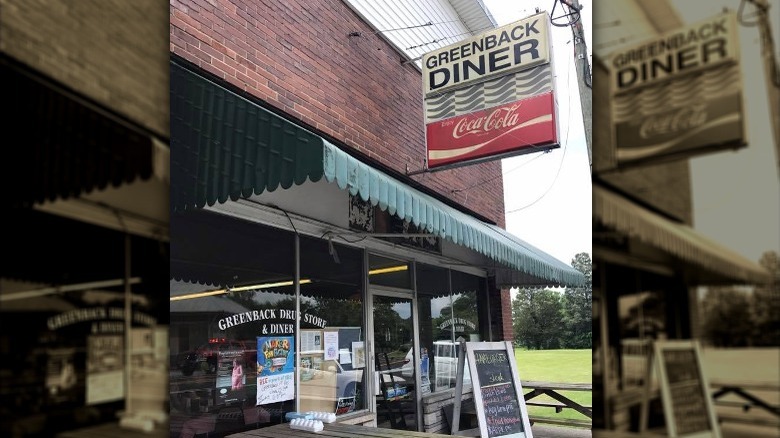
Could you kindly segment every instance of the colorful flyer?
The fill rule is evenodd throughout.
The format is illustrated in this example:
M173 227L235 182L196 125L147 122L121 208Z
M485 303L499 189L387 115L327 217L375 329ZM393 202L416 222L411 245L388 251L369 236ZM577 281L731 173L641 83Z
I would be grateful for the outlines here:
M258 337L257 385L257 405L272 403L294 399L294 336L277 336L275 337Z

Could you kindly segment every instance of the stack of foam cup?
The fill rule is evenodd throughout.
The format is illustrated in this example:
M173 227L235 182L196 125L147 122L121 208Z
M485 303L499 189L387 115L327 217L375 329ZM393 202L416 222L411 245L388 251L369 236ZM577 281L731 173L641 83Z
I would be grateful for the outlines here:
M313 432L319 432L323 430L323 425L322 421L309 419L297 418L290 421L290 428L293 429L303 430Z

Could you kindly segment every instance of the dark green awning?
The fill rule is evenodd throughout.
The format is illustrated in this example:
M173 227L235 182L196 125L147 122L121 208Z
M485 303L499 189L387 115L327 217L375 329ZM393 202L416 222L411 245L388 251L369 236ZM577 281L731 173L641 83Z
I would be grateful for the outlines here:
M198 208L275 190L280 187L284 189L310 181L319 181L322 177L355 195L432 233L478 252L499 263L552 285L579 285L585 280L581 273L525 242L421 192L348 154L319 136L172 62L171 69L171 145L172 203L175 210Z
M4 140L7 150L0 162L0 176L6 188L4 202L12 207L24 207L43 202L74 197L111 186L117 187L138 180L145 180L156 174L155 161L166 146L138 126L107 109L71 91L62 85L6 56L0 56L0 77L4 87L3 102L5 109Z

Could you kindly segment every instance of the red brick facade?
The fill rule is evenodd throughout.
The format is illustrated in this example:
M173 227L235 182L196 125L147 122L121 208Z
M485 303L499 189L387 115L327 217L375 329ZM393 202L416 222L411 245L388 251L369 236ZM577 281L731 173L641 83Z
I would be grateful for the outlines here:
M340 0L309 2L297 0L285 1L172 0L171 5L170 48L173 53L266 102L276 108L382 164L402 173L421 169L426 152L422 104L422 79L420 71L410 64L402 64L400 53L374 33L371 28ZM485 163L413 177L420 183L497 223L504 227L504 204L500 162ZM452 193L489 179L493 180L465 191ZM361 36L347 36L352 32L360 32Z
M134 121L164 138L169 137L169 110L168 53L166 49L166 37L168 26L167 9L160 6L160 0L83 0L68 2L54 2L47 0L3 0L0 4L0 51L48 77Z

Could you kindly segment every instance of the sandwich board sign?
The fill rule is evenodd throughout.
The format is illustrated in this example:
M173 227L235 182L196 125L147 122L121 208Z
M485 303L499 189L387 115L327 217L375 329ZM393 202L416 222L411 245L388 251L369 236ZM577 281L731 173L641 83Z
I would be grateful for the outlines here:
M511 342L466 342L460 344L451 435L468 436L518 438L533 438L531 427L514 357L514 350ZM464 371L466 357L469 365L475 405L479 424L478 428L459 432L459 422Z
M704 374L698 341L692 340L656 341L648 362L655 363L656 373L658 377L667 432L668 437L693 438L722 438L709 391L709 383ZM649 392L652 367L648 366L646 389L642 413L641 425L642 433L646 429L649 405Z

